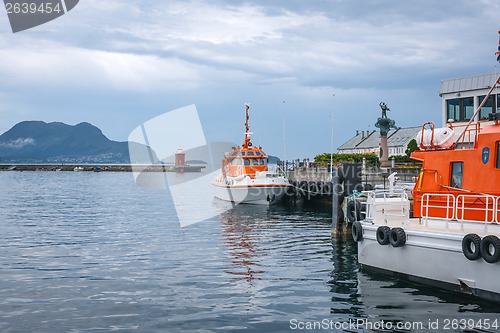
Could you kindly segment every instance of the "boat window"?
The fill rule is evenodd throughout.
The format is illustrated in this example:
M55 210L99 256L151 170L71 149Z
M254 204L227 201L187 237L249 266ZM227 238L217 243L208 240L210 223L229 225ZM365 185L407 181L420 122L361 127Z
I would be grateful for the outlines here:
M238 152L236 151L232 153L231 156L237 156Z
M257 159L252 159L252 165L257 166L259 165L259 160Z
M250 151L248 153L247 151L247 156L255 156L254 152Z
M258 151L255 152L256 156L261 156L261 153Z
M250 160L248 159L244 159L244 164L245 166L249 166L250 164Z
M460 103L459 99L449 99L451 100L447 100L447 120L452 119L456 121L460 121Z
M500 168L500 142L499 140L496 144L496 168Z
M231 161L231 165L234 166L238 166L242 165L241 160L242 159L232 159Z
M472 117L474 113L474 98L472 97L466 97L468 98L463 98L463 106L464 120L470 120Z
M495 97L494 95L490 95L490 96L485 103L481 109L479 116L479 120L487 120L489 114L494 112L495 109L496 111L495 102ZM486 96L479 96L479 105L483 101Z
M264 165L264 167L267 163L266 164L266 159L260 159L260 165Z
M500 113L500 94L497 94L496 97L496 112L499 113Z
M450 186L452 187L461 189L462 188L463 170L464 163L462 162L452 162L452 173L450 182Z

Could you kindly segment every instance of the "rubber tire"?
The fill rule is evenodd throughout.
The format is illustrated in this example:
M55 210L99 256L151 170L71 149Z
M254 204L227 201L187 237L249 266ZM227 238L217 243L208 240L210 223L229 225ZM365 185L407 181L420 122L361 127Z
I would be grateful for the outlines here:
M349 222L353 223L360 220L360 209L361 204L354 199L352 199L348 201L346 208L347 217Z
M489 235L487 236L486 236L481 240L480 249L481 254L485 261L489 263L495 263L499 261L500 259L500 240L497 236ZM494 248L494 252L490 253L489 248L491 244Z
M463 238L462 243L462 251L464 255L467 259L472 261L477 260L481 257L481 249L480 251L481 237L476 234L468 234ZM475 247L474 251L472 251L471 247L472 243Z
M386 245L390 243L390 238L389 240L390 235L390 231L391 231L390 227L386 226L379 226L376 232L376 236L377 242L381 245Z
M397 227L392 229L391 230L389 235L390 243L393 247L401 247L405 245L406 241L406 235L405 230L399 227Z
M363 238L363 229L361 224L359 221L355 221L352 225L352 236L354 241L356 242L360 242Z

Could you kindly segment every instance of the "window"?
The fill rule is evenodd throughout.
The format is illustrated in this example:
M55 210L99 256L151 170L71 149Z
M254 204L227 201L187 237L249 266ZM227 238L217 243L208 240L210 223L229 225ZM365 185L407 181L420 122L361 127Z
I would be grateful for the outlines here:
M463 120L470 120L474 114L474 98L472 97L462 98L463 108L462 116L463 114Z
M258 159L252 159L252 165L254 166L258 166L259 164Z
M490 96L481 109L479 116L479 120L487 120L490 113L493 113L496 108L495 105L495 97L494 95L490 95ZM479 96L479 104L481 104L484 99L487 96Z
M248 151L247 154L247 156L255 156L254 152L250 151Z
M245 166L249 166L250 164L250 160L248 159L244 159L244 164Z
M500 94L497 94L496 97L496 112L499 113L500 113Z
M237 159L232 159L231 161L231 165L234 166L241 166L242 164L241 159L235 158Z
M450 182L450 186L452 187L461 189L462 188L463 170L464 163L462 162L453 162L451 163L452 167L452 173Z
M452 100L447 100L447 120L452 119L456 121L460 121L460 100L458 99L450 99Z
M500 141L496 143L496 168L500 168Z
M468 97L464 98L458 99L453 99L447 100L447 120L452 119L455 121L467 121L471 119L475 111L474 106L474 97Z

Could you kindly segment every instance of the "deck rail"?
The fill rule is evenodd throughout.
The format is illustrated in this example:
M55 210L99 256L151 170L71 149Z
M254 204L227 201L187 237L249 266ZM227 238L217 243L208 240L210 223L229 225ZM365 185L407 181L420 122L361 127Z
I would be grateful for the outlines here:
M450 222L459 222L463 232L465 223L483 223L486 232L489 224L500 224L500 197L484 194L464 194L456 196L452 194L427 193L422 195L421 212L421 216L427 228L429 218L441 220L445 220L447 231ZM473 220L467 219L467 213L484 212L484 220ZM444 216L433 216L429 215L429 210L444 210ZM475 205L477 203L481 203L481 206Z

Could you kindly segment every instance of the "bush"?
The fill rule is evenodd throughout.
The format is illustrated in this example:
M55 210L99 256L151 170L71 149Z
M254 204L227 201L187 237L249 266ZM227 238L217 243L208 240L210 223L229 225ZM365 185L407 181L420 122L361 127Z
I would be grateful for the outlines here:
M362 163L363 158L366 158L366 167L375 166L379 166L379 157L375 154L350 154L336 153L332 154L328 153L323 153L315 156L314 161L323 167L328 167L332 156L333 164L338 163Z

